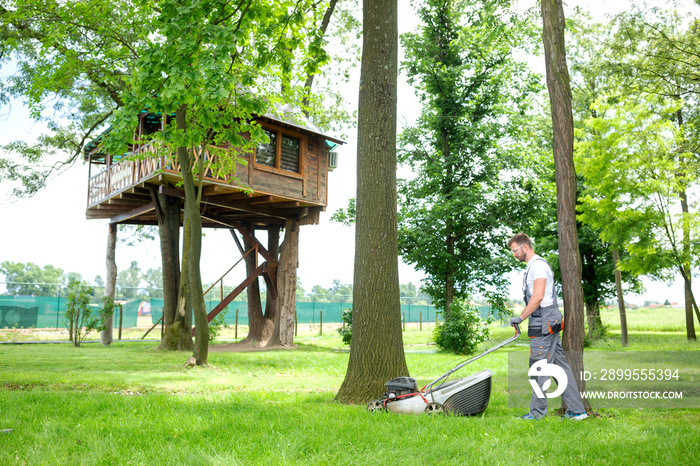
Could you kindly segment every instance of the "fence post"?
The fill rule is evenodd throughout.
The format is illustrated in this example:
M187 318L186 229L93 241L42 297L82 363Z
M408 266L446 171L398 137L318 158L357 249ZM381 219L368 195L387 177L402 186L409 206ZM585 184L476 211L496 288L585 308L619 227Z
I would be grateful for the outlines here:
M419 330L422 331L422 311L419 311Z
M60 292L61 288L59 284L57 287L57 301L56 312L57 316L56 323L56 328L58 331L59 327L60 305Z
M235 322L235 334L234 339L237 340L238 336L238 322L239 310L237 307L236 311Z
M323 310L321 310L320 313L320 334L322 337L323 331Z
M406 329L406 315L405 311L401 314L403 314L403 330L405 333Z
M298 318L295 312L294 321L295 329L294 334L296 338L298 335Z
M122 340L122 336L123 318L123 311L122 304L118 304L119 310L119 325L118 340Z

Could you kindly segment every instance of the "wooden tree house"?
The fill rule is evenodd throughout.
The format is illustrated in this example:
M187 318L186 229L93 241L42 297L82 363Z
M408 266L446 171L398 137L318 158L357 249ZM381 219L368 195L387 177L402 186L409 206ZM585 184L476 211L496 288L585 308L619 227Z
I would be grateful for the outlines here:
M320 211L326 210L328 195L328 172L336 166L335 155L331 150L344 141L323 133L309 121L283 108L278 113L261 116L255 119L267 133L271 143L257 145L256 150L244 155L245 164L236 164L235 173L215 173L210 167L204 172L201 209L203 227L230 229L242 255L252 257L257 266L257 255L262 256L264 262L252 270L240 285L209 313L209 322L240 293L262 275L267 282L268 292L276 293L278 259L255 238L255 230L285 227L297 231L299 225L319 224ZM129 153L117 156L101 150L102 135L84 147L84 157L90 163L86 214L88 219L109 219L111 224L159 225L163 212L159 198L184 199L184 190L180 187L182 179L174 154L165 154L146 136L162 129L168 118L160 114L141 112L134 144ZM243 235L244 243L253 247L258 254L250 254L241 244L233 230ZM298 251L295 245L288 259L296 268ZM294 291L289 298L293 307ZM206 151L204 157L214 157Z

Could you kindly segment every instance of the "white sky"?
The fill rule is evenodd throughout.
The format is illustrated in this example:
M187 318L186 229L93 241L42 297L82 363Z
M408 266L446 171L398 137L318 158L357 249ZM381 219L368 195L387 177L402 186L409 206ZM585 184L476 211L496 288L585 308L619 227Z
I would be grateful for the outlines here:
M29 199L11 200L7 186L0 186L0 261L28 262L59 267L68 272L77 272L90 282L98 275L105 276L105 257L108 226L106 220L86 220L85 213L87 190L88 166L80 162L50 182L48 187ZM307 293L315 285L329 286L335 278L347 284L353 282L354 229L329 221L330 215L339 208L347 206L348 199L355 196L356 131L352 130L348 132L347 144L339 148L339 167L329 175L329 204L318 225L302 227L300 235L300 260L298 274ZM239 259L240 255L227 230L205 230L201 264L204 283L211 283ZM28 112L22 102L14 101L10 107L0 107L0 145L18 139L33 140L43 129L30 120ZM137 261L142 270L161 267L158 242L131 247L119 243L116 256L118 270L126 270L132 261ZM647 284L647 294L629 300L641 303L644 299L683 301L683 288L678 283L670 287L658 284ZM414 120L419 105L409 86L402 79L399 90L399 123ZM626 0L600 0L588 2L577 0L584 9L592 9L596 20L604 20L603 13L620 11L631 3ZM413 29L417 21L407 0L399 0L400 32ZM400 282L419 285L423 274L400 262ZM235 275L225 281L226 285L234 286L242 280L242 266L238 265ZM357 80L348 85L348 96L354 103L357 99ZM689 8L696 8L692 0L678 2ZM536 2L519 0L520 9ZM512 291L514 298L520 294L515 285ZM565 15L569 15L572 9L565 5Z

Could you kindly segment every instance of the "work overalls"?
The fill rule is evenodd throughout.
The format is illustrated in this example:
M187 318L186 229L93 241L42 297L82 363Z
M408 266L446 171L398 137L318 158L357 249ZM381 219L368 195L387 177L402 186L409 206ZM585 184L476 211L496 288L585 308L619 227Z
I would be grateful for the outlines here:
M559 334L563 326L563 319L558 307L554 282L553 280L551 290L553 302L551 306L539 307L528 317L528 335L530 339L530 352L529 367L542 359L546 359L548 364L555 364L563 370L567 378L567 386L562 395L562 401L567 405L567 413L581 413L585 412L576 381L564 353ZM547 397L539 398L533 389L530 407L530 415L537 418L547 416ZM531 297L527 284L527 275L530 269L529 265L525 273L523 284L524 298L526 307ZM545 393L543 386L550 376L530 377L535 380L541 391ZM539 257L534 260L547 261ZM557 385L563 382L557 380Z

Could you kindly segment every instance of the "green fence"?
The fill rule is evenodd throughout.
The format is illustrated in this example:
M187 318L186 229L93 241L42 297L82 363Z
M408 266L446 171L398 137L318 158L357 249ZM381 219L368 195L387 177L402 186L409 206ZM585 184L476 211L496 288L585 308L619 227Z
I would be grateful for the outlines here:
M56 286L57 291L56 296L0 296L0 328L65 328L65 314L67 298L62 295L66 288ZM352 307L352 297L336 295L329 296L309 295L297 295L296 311L298 324L341 323L341 314L344 309ZM145 295L162 296L162 290L138 290L141 297L121 300L121 310L122 328L136 327L139 315L150 316L152 324L158 323L162 315L163 299L143 297ZM432 305L426 303L424 298L401 298L401 307L402 317L406 323L435 322L437 311ZM238 311L238 325L248 325L248 302L237 299L229 304L225 318L226 324L233 325L236 321L236 311ZM205 298L207 313L220 303L221 293L211 291ZM489 306L479 306L482 318L486 318L490 311ZM120 311L115 309L113 324L115 328L119 326ZM121 289L122 296L135 296L137 289L128 293ZM99 308L99 298L95 297L92 304L97 312Z
M66 328L66 322L65 315L67 298L59 296L55 297L20 297L0 296L0 328ZM122 319L122 328L137 327L137 318L140 301L134 301L123 306ZM116 328L119 324L119 313L117 308L113 317L113 324ZM92 303L93 312L98 313L102 304Z

